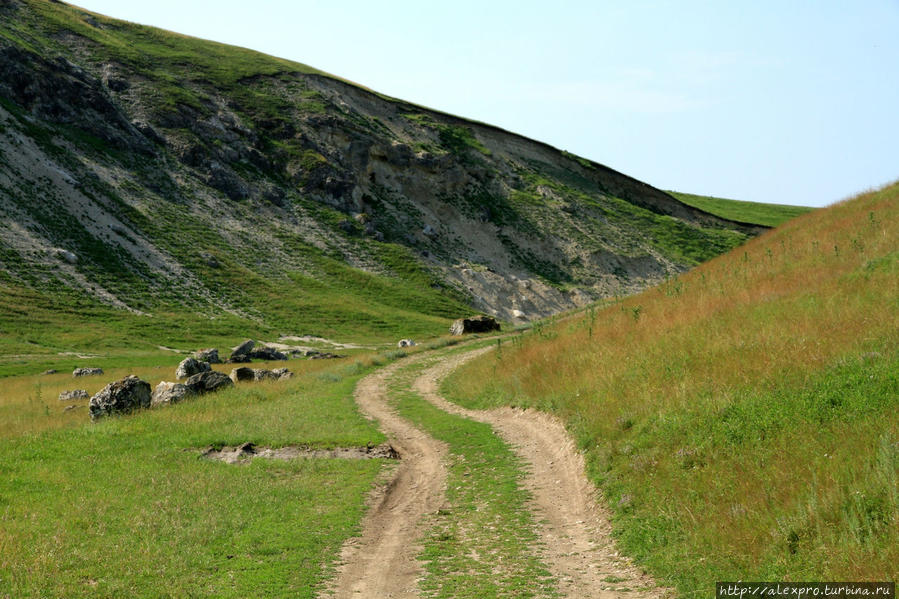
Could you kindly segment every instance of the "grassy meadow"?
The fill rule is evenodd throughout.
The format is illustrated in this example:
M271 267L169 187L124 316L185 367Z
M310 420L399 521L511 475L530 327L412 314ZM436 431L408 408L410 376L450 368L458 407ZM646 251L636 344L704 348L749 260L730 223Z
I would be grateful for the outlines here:
M291 361L288 365L297 375L289 381L249 383L172 406L90 424L85 406L65 413L55 396L59 388L85 387L92 391L126 371L74 381L70 374L47 377L11 377L4 380L2 431L4 449L0 464L0 597L35 597L282 596L311 597L346 538L357 531L365 499L385 460L302 459L286 461L260 460L237 466L200 458L202 448L248 442L267 446L302 445L313 447L362 446L384 442L383 434L358 414L351 394L359 377L386 358L368 355L359 359ZM143 367L128 370L151 382L174 378L168 368Z
M709 595L716 580L896 580L899 570L899 183L790 221L739 248L640 295L552 324L537 326L527 337L504 343L501 350L463 367L444 383L444 392L469 408L509 404L534 407L560 415L586 454L590 472L614 513L615 530L624 551L684 596Z
M724 218L740 222L776 227L793 218L814 210L810 207L743 201L669 191L667 192L687 205L697 208Z

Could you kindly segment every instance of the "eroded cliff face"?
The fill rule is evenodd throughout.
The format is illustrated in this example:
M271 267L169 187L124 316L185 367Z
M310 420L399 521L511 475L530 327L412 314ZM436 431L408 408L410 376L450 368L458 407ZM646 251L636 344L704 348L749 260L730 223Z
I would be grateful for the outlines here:
M603 296L633 292L733 247L761 229L723 220L687 206L659 190L610 169L503 130L411 105L287 62L242 51L233 60L242 66L226 76L204 62L206 54L228 49L193 39L189 47L141 59L121 49L150 35L175 47L164 33L92 15L67 6L18 0L2 4L8 34L0 39L0 202L5 218L0 230L0 266L18 278L37 268L41 277L84 290L105 302L134 310L135 286L175 302L203 302L214 308L246 309L210 270L244 270L276 280L295 272L318 276L308 257L312 249L356 267L395 276L401 285L403 266L383 258L389 247L402 247L402 257L433 274L432 284L468 301L476 309L513 321L548 315ZM60 259L60 250L72 253L75 260Z

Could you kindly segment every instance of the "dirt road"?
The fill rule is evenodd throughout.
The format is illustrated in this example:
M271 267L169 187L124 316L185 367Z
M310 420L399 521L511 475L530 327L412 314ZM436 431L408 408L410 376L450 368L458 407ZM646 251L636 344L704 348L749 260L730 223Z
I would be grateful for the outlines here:
M399 366L409 365L408 361L393 364L365 378L358 384L354 397L363 414L378 421L381 429L401 458L390 482L377 489L371 500L372 504L363 522L362 538L352 539L342 550L336 578L330 589L338 599L419 598L416 582L422 571L416 558L425 523L423 518L441 508L445 497L446 475L445 460L447 448L397 415L387 402L387 382Z
M438 394L439 381L459 365L491 349L485 348L450 357L425 370L414 380L413 389L434 405L450 413L490 424L529 467L522 483L534 497L529 507L539 525L540 555L558 581L560 595L570 598L656 598L666 593L616 552L610 533L609 517L597 502L596 488L586 478L583 459L560 422L547 414L529 410L500 409L487 411L467 410L445 400ZM386 382L398 368L395 364L365 378L357 387L356 398L363 413L377 420L402 458L392 481L377 496L363 524L364 535L345 546L333 589L338 599L348 598L419 597L416 581L422 572L415 558L427 515L436 511L445 502L447 448L401 418L387 405ZM414 358L423 361L427 356Z

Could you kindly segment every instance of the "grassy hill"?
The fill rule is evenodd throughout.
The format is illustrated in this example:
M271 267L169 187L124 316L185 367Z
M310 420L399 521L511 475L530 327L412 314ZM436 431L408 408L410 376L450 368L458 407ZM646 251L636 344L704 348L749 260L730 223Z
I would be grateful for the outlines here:
M733 248L765 229L729 221L687 206L661 191L608 168L503 130L386 97L296 62L113 19L50 0L18 0L0 4L0 292L1 372L50 364L63 352L100 353L112 361L127 350L147 358L162 344L190 348L282 333L348 337L365 340L440 334L454 317L477 309L519 323L582 305L595 298L634 292Z
M730 220L767 226L776 227L793 218L814 210L810 207L751 202L668 191L673 196L688 205Z
M588 458L592 477L604 491L623 548L657 576L675 585L684 596L709 595L715 580L895 580L899 574L899 260L899 183L797 218L731 252L635 297L536 328L527 338L503 344L500 351L455 373L444 389L461 403L483 407L507 404L540 408L562 416Z

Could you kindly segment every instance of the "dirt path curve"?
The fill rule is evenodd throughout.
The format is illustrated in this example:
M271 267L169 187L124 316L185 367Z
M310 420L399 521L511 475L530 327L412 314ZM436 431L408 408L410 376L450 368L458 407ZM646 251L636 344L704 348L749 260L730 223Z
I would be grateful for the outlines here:
M444 377L463 363L492 349L491 347L453 356L426 370L414 381L413 388L432 404L450 413L490 424L494 429L530 467L522 483L534 496L531 505L543 546L541 557L559 580L559 589L563 597L582 599L607 599L625 597L637 599L664 597L667 593L616 552L612 539L608 513L596 502L597 491L586 477L584 461L561 422L550 415L532 410L505 408L486 411L468 410L444 400L438 393L439 383Z
M362 524L363 535L347 543L343 548L335 580L323 596L346 599L419 598L417 581L421 574L421 566L416 558L424 527L423 517L443 507L446 484L445 458L448 450L445 445L421 431L399 416L387 403L387 382L396 370L427 356L423 355L390 365L361 380L356 389L354 397L364 415L377 420L381 429L401 458L390 482L376 492L371 501L371 506Z

